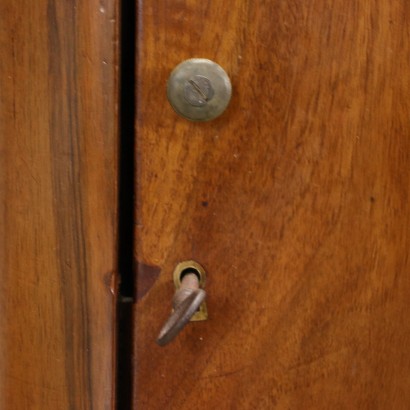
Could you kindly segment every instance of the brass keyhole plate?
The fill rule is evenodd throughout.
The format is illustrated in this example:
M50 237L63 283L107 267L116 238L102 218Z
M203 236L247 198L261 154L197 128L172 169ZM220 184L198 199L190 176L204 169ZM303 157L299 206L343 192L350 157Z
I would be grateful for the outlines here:
M181 279L185 273L195 273L199 278L199 284L200 288L204 289L206 281L206 272L204 268L200 264L196 262L191 260L187 260L179 263L175 268L173 273L173 277L175 288L179 289L181 285ZM205 300L200 306L199 310L191 317L190 321L202 321L208 319L208 314L206 305Z

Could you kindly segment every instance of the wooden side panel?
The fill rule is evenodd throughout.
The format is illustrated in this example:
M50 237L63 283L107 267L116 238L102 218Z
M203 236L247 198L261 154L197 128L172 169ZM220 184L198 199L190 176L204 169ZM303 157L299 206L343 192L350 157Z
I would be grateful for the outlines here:
M0 408L10 410L45 409L113 409L115 311L114 281L115 276L117 193L117 8L115 0L67 1L47 0L5 0L0 3L0 94L0 225Z
M143 290L135 308L135 407L142 409L410 409L410 133L410 5L409 1L283 0L255 1L150 0L140 2L137 141L137 237L135 254L139 264L137 290ZM212 58L228 71L233 84L233 99L225 115L210 123L191 123L177 116L168 104L165 91L167 77L176 64L190 57ZM169 312L173 292L172 271L177 262L192 258L206 267L209 321L189 325L172 344L164 348L155 345L156 335Z

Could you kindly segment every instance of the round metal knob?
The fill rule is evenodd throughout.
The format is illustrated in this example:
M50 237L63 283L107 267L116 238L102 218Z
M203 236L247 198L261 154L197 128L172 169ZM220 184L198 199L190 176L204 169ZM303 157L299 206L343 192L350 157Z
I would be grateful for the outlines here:
M169 78L167 86L167 95L171 105L178 114L192 121L206 121L214 119L223 113L227 107L231 97L232 89L230 80L226 72L217 64L211 60L199 58L193 58L185 61L179 64L172 72Z

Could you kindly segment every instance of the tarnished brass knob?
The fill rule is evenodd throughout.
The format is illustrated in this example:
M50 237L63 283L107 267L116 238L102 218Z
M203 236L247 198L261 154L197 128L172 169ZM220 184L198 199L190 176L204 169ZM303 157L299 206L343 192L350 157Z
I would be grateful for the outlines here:
M185 61L179 64L172 72L169 78L167 86L167 95L171 105L178 114L192 121L206 121L214 119L223 113L227 107L231 97L232 89L230 80L226 72L217 64L211 60L199 58L193 58Z

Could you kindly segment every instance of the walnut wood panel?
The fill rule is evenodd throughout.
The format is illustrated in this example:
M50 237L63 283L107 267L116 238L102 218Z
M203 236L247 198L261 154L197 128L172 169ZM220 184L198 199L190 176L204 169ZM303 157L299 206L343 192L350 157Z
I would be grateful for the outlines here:
M145 289L135 306L135 409L410 409L410 255L410 65L410 3L406 1L287 0L218 2L149 0L140 3L139 18L138 64L136 258L139 265L137 287ZM210 58L226 69L233 83L233 98L226 114L210 123L192 123L178 117L165 99L165 83L173 66L190 57ZM155 345L157 333L170 311L173 292L172 271L177 262L192 258L206 267L209 321L190 324L171 345L162 348Z
M1 102L0 115L0 200L1 212L0 267L0 408L10 410L45 409L111 409L113 404L115 307L114 287L116 226L117 131L117 9L115 1L4 0L0 5Z

